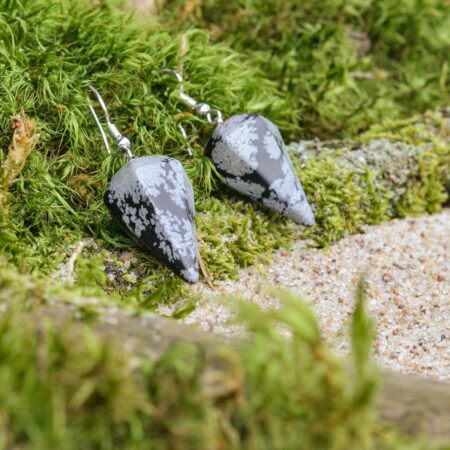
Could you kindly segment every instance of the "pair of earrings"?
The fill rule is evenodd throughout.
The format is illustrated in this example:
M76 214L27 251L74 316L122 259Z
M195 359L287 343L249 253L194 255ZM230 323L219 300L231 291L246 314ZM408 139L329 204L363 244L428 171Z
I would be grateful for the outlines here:
M136 158L131 152L131 143L126 137L122 136L110 119L106 106L98 91L90 87L97 99L104 114L108 131L115 140L119 150L126 154L128 162L113 177L104 196L105 203L112 215L130 236L177 275L189 283L196 283L199 277L194 198L192 186L180 162L172 158L160 156L148 156ZM200 116L216 127L205 148L205 154L211 158L226 185L264 205L269 209L292 219L295 223L310 226L314 224L314 216L301 185L296 175L278 128L270 121L262 116L253 114L238 114L224 121L222 113L208 104L199 102L181 91L179 98ZM107 136L88 97L89 108L100 130L106 149L110 152ZM182 83L182 76L169 68L162 71L171 73Z

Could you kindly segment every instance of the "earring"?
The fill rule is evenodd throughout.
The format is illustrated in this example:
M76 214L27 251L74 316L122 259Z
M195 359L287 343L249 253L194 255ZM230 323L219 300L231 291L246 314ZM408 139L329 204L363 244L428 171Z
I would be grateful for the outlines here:
M117 128L111 121L106 105L97 90L90 86L104 114L108 131L115 140L119 151L125 153L127 162L112 178L104 196L104 201L112 215L126 232L141 246L185 281L195 284L199 278L197 240L195 225L195 210L193 189L181 163L176 159L160 156L135 157L131 152L131 143L127 138L121 135ZM108 153L110 153L110 148L106 134L96 113L88 97L87 99L90 110L98 126Z
M181 85L179 99L209 123L216 126L205 148L205 154L210 157L226 185L244 195L264 205L269 209L282 214L300 225L312 226L315 222L314 216L301 184L298 179L279 130L273 123L261 115L251 114L237 114L224 121L221 111L213 108L209 105L197 101L182 91L183 79L179 73L173 70L165 68L161 72L169 73L176 77Z

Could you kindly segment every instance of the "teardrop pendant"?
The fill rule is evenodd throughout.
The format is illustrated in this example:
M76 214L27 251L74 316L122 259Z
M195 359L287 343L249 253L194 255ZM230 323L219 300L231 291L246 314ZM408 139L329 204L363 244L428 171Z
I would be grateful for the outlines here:
M136 242L180 277L190 283L196 283L199 277L197 240L195 224L195 210L193 189L181 163L176 159L160 156L134 157L130 150L131 144L127 138L121 135L117 128L110 120L106 106L98 91L91 87L105 115L108 130L115 140L119 149L127 155L128 161L112 178L103 200L113 216L122 227ZM89 107L99 128L108 153L110 149L106 134L95 111L88 98Z
M278 128L272 122L260 115L248 114L241 114L233 116L225 121L218 124L206 146L206 155L210 157L227 186L263 204L268 208L289 218L298 224L310 226L315 223L314 216L303 189L297 177Z
M171 158L156 156L150 156L132 159L114 175L106 192L104 198L105 203L112 215L138 243L169 268L177 275L189 283L196 283L199 277L197 251L197 241L195 225L195 215L193 191L191 184L180 162Z

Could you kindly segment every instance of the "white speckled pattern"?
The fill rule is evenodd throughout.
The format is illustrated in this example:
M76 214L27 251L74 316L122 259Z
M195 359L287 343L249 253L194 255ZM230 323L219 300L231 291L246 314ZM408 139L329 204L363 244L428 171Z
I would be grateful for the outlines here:
M206 148L206 154L211 157L219 172L223 177L224 183L239 192L263 204L268 208L282 214L297 223L310 226L315 223L314 216L301 185L296 175L279 131L273 123L261 116L246 114L242 114L234 116L217 126Z
M160 156L153 156L134 159L128 162L119 172L115 174L105 195L105 202L113 215L141 245L145 247L157 258L188 282L195 283L198 279L197 242L194 218L195 214L193 192L191 184L180 162L174 159Z

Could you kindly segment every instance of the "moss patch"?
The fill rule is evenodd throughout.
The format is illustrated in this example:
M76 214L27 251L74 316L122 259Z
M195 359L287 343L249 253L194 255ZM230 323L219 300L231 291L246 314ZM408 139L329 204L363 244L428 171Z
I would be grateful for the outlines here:
M414 111L419 112L448 103L450 89L448 49L450 45L450 5L445 0L407 0L355 1L325 0L316 2L289 0L251 0L228 2L217 0L165 0L161 9L163 20L170 27L184 30L194 26L208 29L216 42L225 42L234 49L244 53L251 64L260 68L268 78L276 82L278 89L289 100L289 109L295 112L296 123L300 126L300 135L325 138L354 134L384 120L408 116Z
M410 448L411 443L380 426L373 411L373 399L378 377L369 358L372 326L363 311L364 293L360 286L352 328L354 365L351 372L323 341L311 310L299 298L283 293L276 293L283 298L284 307L275 313L267 314L244 302L241 317L251 332L250 340L234 347L174 343L153 361L125 348L127 338L119 324L115 339L108 337L97 331L92 315L88 324L70 319L46 320L42 308L49 313L53 302L70 301L81 293L61 287L49 289L46 284L2 268L0 275L0 297L9 299L1 305L0 332L0 379L2 383L0 394L0 447L5 448L17 447L25 449L146 449L205 449L218 448L241 449L295 449L300 441L303 449L393 449ZM292 339L288 340L278 331L280 325L292 332ZM416 443L414 449L429 448Z
M441 111L408 121L405 125L404 121L379 126L359 137L359 141L329 142L302 142L298 144L293 144L289 147L298 161L299 176L314 207L317 223L314 227L305 231L304 237L312 238L316 245L323 246L350 234L362 231L365 225L378 223L391 218L415 214L433 213L441 210L443 205L448 199L450 156L450 130L448 111Z
M4 44L3 54L8 63L0 66L3 83L0 123L0 147L7 150L10 138L10 115L23 109L36 118L40 139L24 170L12 186L8 215L3 210L0 246L12 262L24 272L36 271L49 276L67 259L80 240L90 235L96 240L98 252L112 253L114 249L134 249L133 244L114 226L102 202L102 196L110 178L123 162L119 156L106 156L98 132L87 108L86 96L88 83L95 85L107 101L113 121L132 139L136 155L165 154L179 158L184 164L194 184L199 214L198 225L203 256L215 278L236 273L238 267L266 258L275 247L286 240L285 234L262 241L271 226L283 229L277 218L253 212L248 203L234 201L224 194L220 202L209 194L219 185L210 162L197 147L195 158L190 158L185 148L185 143L177 128L178 107L168 97L175 86L170 77L159 75L160 67L184 65L189 72L192 92L203 97L205 91L213 103L227 111L249 110L262 113L283 124L290 122L285 103L273 84L245 62L242 56L223 45L211 44L205 32L193 30L183 36L167 33L156 23L143 25L137 18L123 17L123 11L110 2L94 7L91 2L35 1L9 1L1 7L0 34ZM151 288L155 286L163 292L179 292L180 283L172 279L168 271L151 259L138 253L142 274L148 274ZM216 236L229 237L228 243L213 247ZM182 55L182 45L189 42L189 51ZM80 284L94 281L80 275ZM237 243L233 233L241 233Z
M304 134L305 124L295 119L299 117L317 124L307 132L325 136L342 123L334 102L347 92L328 71L321 92L309 87L310 99L298 97L293 89L301 88L315 76L322 76L323 65L332 61L336 44L347 54L352 51L342 27L357 16L335 7L325 19L325 3L302 26L306 34L294 51L312 52L311 42L316 42L316 56L323 62L310 65L312 72L301 79L293 76L297 69L285 63L283 51L272 55L278 75L271 74L236 43L243 37L243 25L254 23L254 14L237 15L236 42L215 43L207 32L194 28L182 33L178 27L168 32L157 22L178 21L178 11L167 6L167 14L146 19L124 14L120 1L104 1L95 6L89 1L10 0L1 6L0 29L5 63L0 64L2 83L0 114L0 144L2 165L6 161L11 138L10 117L22 110L35 119L39 139L20 174L9 187L7 207L0 212L0 250L21 272L39 274L51 281L59 273L81 241L92 238L94 242L80 253L74 268L76 285L92 293L106 290L117 303L150 310L160 302L190 296L187 288L160 264L135 248L132 242L115 227L101 199L110 178L123 162L118 155L107 156L86 104L87 86L93 83L105 98L114 121L132 141L136 155L166 154L180 159L193 182L196 196L197 224L201 254L213 279L236 276L238 268L267 262L275 248L288 245L300 234L293 224L260 208L221 185L210 160L203 155L203 145L211 129L180 107L172 93L177 87L173 79L158 72L162 66L183 68L188 80L185 89L196 98L207 100L230 115L242 111L264 114L278 124L286 136ZM448 181L448 141L443 138L447 116L437 114L420 120L422 124L388 123L372 130L365 138L391 136L417 149L399 183L388 183L377 167L350 166L339 158L353 150L342 143L337 152L325 152L297 167L308 196L314 205L318 225L304 234L318 245L325 245L349 233L360 231L363 225L412 212L436 211L445 200L445 185ZM288 2L275 16L280 20L289 16L303 18L307 11ZM193 157L189 156L177 126L179 119L191 130ZM271 5L263 10L260 32L267 34L273 19ZM287 29L281 20L268 41L274 44ZM347 130L366 128L373 120L355 123L359 116L351 109L355 122ZM436 28L441 29L445 6L436 7ZM364 101L358 107L362 114L378 114ZM416 59L426 66L427 58L418 56L421 41L414 44ZM447 35L436 36L436 56ZM288 40L280 39L283 45L292 45L295 34ZM259 49L252 49L255 58L261 57ZM335 32L324 32L334 22ZM301 63L309 65L311 54ZM196 20L199 9L188 20ZM327 43L339 35L342 40ZM446 79L442 78L442 89L446 89ZM130 250L134 261L128 264ZM428 127L425 135L419 126ZM328 126L331 116L337 120ZM350 79L346 70L343 81ZM436 123L430 128L425 121Z

